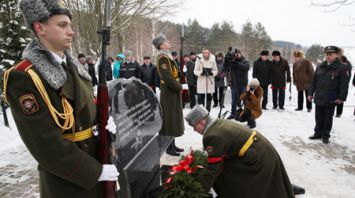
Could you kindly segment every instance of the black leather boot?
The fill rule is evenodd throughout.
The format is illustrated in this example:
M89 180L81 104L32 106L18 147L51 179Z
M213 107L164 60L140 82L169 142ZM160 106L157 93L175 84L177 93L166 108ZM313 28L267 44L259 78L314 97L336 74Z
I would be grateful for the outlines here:
M177 152L183 152L184 150L184 149L177 147L175 143L175 138L172 143L173 145L173 149Z
M293 192L294 190L294 195L305 194L305 189L296 185L292 184Z
M256 123L254 118L250 117L249 116L248 123L250 125L248 125L250 129L252 129L256 127Z
M172 142L168 147L166 151L167 154L173 156L180 156L180 153L177 152L173 147L174 147Z

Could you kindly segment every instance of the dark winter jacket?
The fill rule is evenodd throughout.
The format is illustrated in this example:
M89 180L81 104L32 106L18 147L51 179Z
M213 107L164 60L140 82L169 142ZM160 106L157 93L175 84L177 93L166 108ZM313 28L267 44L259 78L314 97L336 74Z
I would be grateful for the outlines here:
M92 79L92 85L94 86L98 84L98 81L95 74L95 64L88 64L88 72L90 75Z
M328 106L329 105L334 105L334 101L338 99L345 101L348 93L348 82L347 71L346 67L337 60L330 65L325 61L321 63L321 64L317 66L314 77L311 83L308 94L310 96L314 96L314 102L318 105Z
M351 78L352 64L347 60L346 64L344 64L347 69L348 73L348 84L350 82Z
M264 61L260 58L254 62L253 71L253 75L252 73L253 78L257 78L259 81L261 86L263 87L268 86L271 82L271 61L268 60Z
M112 66L110 62L108 60L106 63L106 81L109 81L113 79Z
M237 59L235 60L230 64L225 64L225 71L228 71L228 67L227 69L226 66L230 65L232 74L231 77L231 85L232 87L237 86L247 86L248 82L248 72L250 68L249 60L248 62L244 57L240 57L242 58L238 60Z
M140 78L140 66L137 61L131 62L124 61L122 65L121 65L119 74L120 78L124 78L128 79L132 77Z
M224 62L223 61L221 62L216 62L217 64L218 73L216 77L215 78L215 86L218 87L224 87L225 85L225 73L223 69Z
M291 82L290 68L287 60L283 58L281 58L279 62L272 61L271 66L271 81L273 88L284 88L286 85L286 81L289 82Z
M159 86L159 77L157 71L156 66L151 63L149 66L148 66L144 64L140 66L140 79L149 86L154 87Z
M196 60L190 60L187 64L186 66L187 72L186 76L187 80L188 87L189 86L191 86L196 87L197 83L197 77L198 76L194 75L194 71L195 63Z

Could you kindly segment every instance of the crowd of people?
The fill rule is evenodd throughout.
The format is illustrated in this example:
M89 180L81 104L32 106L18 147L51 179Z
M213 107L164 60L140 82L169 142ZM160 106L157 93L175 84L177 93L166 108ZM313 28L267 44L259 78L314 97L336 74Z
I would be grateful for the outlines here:
M309 139L320 139L319 133L324 133L323 142L328 143L333 115L334 112L336 117L341 117L343 110L343 105L347 95L347 88L351 78L352 65L344 55L344 51L336 46L328 46L325 50L327 59L317 67L307 59L301 50L294 50L293 55L292 76L289 61L282 56L280 51L276 50L271 53L271 58L268 50L261 51L259 59L255 60L252 66L239 49L229 48L226 53L219 51L213 55L209 48L204 48L198 56L194 51L183 55L184 62L180 63L177 52L173 51L170 53L172 61L176 63L177 71L180 82L186 82L188 86L190 109L199 104L203 105L210 112L212 108L224 108L224 97L228 86L231 91L231 105L230 116L226 119L233 119L243 122L247 122L250 128L256 128L255 120L261 116L263 110L268 110L268 100L269 88L272 93L272 109L285 110L285 93L287 88L291 89L292 81L297 90L298 94L296 111L302 111L306 102L307 113L312 111L312 100L315 93L316 115L317 124L314 135ZM106 80L109 81L113 79L134 77L140 79L150 87L155 93L161 82L157 67L151 60L151 56L144 56L142 65L133 59L132 51L128 50L122 54L118 54L115 61L109 56L107 60L106 73ZM316 67L319 71L325 65L332 65L334 61L335 65L340 64L340 69L335 75L331 66L327 83L334 83L333 87L328 90L323 86L318 86ZM92 78L93 86L97 85L94 62L92 57L79 54L77 59L87 70ZM336 86L335 78L346 79L340 86ZM319 100L326 100L327 109L321 108L325 104ZM249 70L252 70L252 79L248 80ZM335 109L328 105L330 97ZM324 119L328 126L321 127ZM339 93L344 94L341 98L337 98ZM325 96L316 93L325 92ZM320 76L326 76L322 72Z

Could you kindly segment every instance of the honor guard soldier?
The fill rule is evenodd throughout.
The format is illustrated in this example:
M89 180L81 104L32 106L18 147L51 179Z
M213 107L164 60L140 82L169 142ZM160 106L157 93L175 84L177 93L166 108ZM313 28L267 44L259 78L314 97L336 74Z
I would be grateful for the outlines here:
M171 46L166 36L160 33L152 42L155 47L159 50L156 56L157 58L156 62L157 66L157 70L160 78L160 90L161 88L160 100L163 116L163 125L161 129L159 134L162 135L176 137L182 136L184 132L184 124L182 108L182 101L181 94L182 86L180 83L178 68L177 64L174 60L170 52ZM183 152L183 149L179 148L175 145L175 139L169 146L166 152L167 154L175 156L180 156L179 152Z
M188 114L185 118L188 124L193 127L195 131L203 135L203 145L208 155L208 161L207 172L203 179L202 184L207 192L212 186L218 197L229 198L239 197L256 198L293 198L295 194L301 194L306 192L300 187L291 185L291 184L282 161L277 151L267 139L258 132L246 128L236 122L222 119L215 119L210 116L207 110L201 105L196 105Z
M93 135L93 127L95 123L96 109L90 76L85 69L69 52L74 33L71 27L71 15L69 10L61 0L22 0L19 5L27 25L33 32L35 36L23 52L22 61L7 71L4 77L4 92L10 105L12 113L20 135L27 148L38 163L40 190L40 196L47 198L76 198L80 197L91 198L104 197L102 181L117 181L118 171L114 165L103 165L99 163L98 142L97 137Z

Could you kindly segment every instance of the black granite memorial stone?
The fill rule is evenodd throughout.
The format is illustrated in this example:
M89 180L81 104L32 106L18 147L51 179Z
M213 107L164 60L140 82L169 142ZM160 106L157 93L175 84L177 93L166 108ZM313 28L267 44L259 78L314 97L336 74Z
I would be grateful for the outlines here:
M110 114L113 118L116 124L115 150L117 158L114 160L120 174L119 181L121 188L119 192L120 197L131 198L136 198L145 197L145 194L151 190L160 186L160 158L171 141L171 137L165 136L159 136L158 133L162 125L162 119L161 110L158 99L150 87L143 83L139 80L134 78L128 79L118 79L113 81L109 84Z

